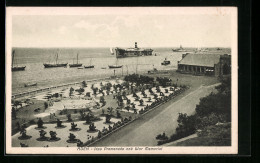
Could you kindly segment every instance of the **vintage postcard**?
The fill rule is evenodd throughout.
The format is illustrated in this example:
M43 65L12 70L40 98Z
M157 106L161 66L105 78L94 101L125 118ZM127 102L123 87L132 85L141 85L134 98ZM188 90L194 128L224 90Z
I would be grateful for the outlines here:
M232 7L6 7L6 133L6 154L238 154L238 94L237 7Z

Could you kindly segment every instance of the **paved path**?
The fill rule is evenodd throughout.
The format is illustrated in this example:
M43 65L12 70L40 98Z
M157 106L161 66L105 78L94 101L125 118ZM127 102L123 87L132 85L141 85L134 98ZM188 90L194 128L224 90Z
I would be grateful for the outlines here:
M200 98L206 96L211 93L214 89L217 84L209 86L201 86L197 89L193 91L176 101L172 103L164 108L167 103L161 107L157 108L149 113L123 128L91 146L153 146L157 145L157 140L154 138L159 134L165 132L168 136L174 133L178 123L177 124L178 113L186 113L189 115L194 114L196 105L199 104Z
M190 135L186 137L182 138L172 142L161 145L162 146L176 146L178 142L179 143L182 142L186 140L198 137L197 133Z

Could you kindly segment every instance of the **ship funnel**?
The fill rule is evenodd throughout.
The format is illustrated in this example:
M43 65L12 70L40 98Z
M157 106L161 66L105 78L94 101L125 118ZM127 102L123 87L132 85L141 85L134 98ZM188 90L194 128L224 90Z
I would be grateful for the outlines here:
M139 48L137 46L137 42L135 42L135 48Z

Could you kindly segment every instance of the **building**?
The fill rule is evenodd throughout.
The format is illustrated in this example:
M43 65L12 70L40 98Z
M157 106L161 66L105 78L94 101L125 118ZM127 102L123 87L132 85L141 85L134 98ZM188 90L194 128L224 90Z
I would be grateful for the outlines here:
M211 53L213 54L207 53L187 53L182 55L182 59L178 62L178 69L177 71L181 73L187 73L197 75L198 75L221 76L231 74L231 55L225 54L217 54Z
M151 56L153 51L152 49L148 49L140 48L137 46L137 42L135 42L135 47L133 48L125 48L127 49L119 48L115 48L116 57L118 58L131 57L146 56Z

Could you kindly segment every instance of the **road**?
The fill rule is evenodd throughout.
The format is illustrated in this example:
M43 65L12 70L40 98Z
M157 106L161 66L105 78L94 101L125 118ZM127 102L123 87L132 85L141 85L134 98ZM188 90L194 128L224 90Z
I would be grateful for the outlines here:
M217 84L207 86L201 86L193 91L181 97L173 102L169 102L159 107L138 119L137 120L105 138L92 145L93 146L153 146L157 145L157 140L154 138L159 134L165 132L169 136L173 134L178 124L177 121L178 113L186 113L189 115L194 114L196 105L199 104L200 98L204 97L210 94L214 89Z

